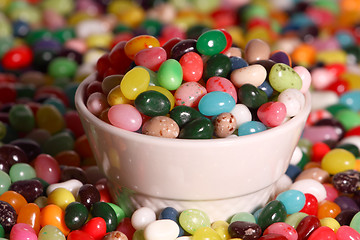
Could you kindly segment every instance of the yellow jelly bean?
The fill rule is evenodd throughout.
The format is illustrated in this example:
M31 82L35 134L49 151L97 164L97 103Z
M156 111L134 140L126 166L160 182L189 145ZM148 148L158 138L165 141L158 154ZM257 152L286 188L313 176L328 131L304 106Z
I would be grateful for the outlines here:
M269 31L266 28L262 27L257 27L249 30L246 35L246 42L248 42L253 39L260 39L268 43L271 43L272 41Z
M211 224L211 228L215 230L217 233L223 240L230 239L230 236L228 231L229 223L228 223L225 221L224 221L218 220L220 221L216 221Z
M109 49L111 45L113 39L113 35L110 33L105 33L101 34L93 34L89 36L86 40L87 47L90 48L98 48Z
M349 83L349 89L360 89L360 75L353 73L345 73L341 75L341 79L343 79Z
M170 91L160 86L150 86L146 89L148 90L152 90L157 91L163 94L167 97L170 102L171 105L170 110L173 109L173 108L175 104L175 99L173 95Z
M120 85L118 85L110 91L107 97L108 104L111 106L113 106L119 104L131 104L132 101L126 98L122 92L120 88Z
M225 29L228 31L232 38L233 42L234 43L240 47L243 48L245 48L246 43L243 31L240 27L236 26L232 26Z
M78 24L83 21L86 20L92 19L94 17L90 15L90 14L83 11L79 12L77 12L67 18L69 19L67 20L69 25L72 26Z
M52 105L47 104L41 106L36 113L36 121L38 128L44 129L48 131L49 133L53 134L60 131L64 128L65 124L62 116L58 109Z
M326 171L330 174L334 175L334 174L348 170L354 169L355 165L356 158L355 157L352 153L344 149L343 149L337 148L339 149L334 149L328 152L323 158L321 162L321 168Z
M135 100L135 99L140 93L145 91L148 87L150 80L150 76L148 72L145 69L141 68L134 68L125 74L120 84L120 87L121 91L126 98L130 100Z
M61 208L64 211L68 204L75 201L75 199L72 193L68 190L64 188L56 188L56 189L52 191L49 195L47 200L48 204L54 204Z
M339 222L335 219L330 217L328 217L320 219L321 226L326 226L330 228L336 233L336 232L340 226Z
M113 13L118 19L120 23L127 25L134 28L144 21L146 14L144 10L138 5L132 1L112 1L108 6L108 12Z
M205 240L203 239L212 240L222 240L222 239L215 230L210 227L202 227L198 229L197 229L193 235L193 236L192 240Z
M347 56L346 52L341 50L325 50L327 51L322 51L318 53L317 52L316 60L317 62L321 62L325 64L325 65L337 63L344 64L346 64Z
M83 59L83 63L85 63L91 65L96 65L97 60L106 53L104 50L98 49L90 49L84 54Z
M155 37L148 35L140 35L129 40L126 44L124 48L125 53L130 59L134 59L136 54L140 51L144 49L155 47L160 47L160 43L159 42Z

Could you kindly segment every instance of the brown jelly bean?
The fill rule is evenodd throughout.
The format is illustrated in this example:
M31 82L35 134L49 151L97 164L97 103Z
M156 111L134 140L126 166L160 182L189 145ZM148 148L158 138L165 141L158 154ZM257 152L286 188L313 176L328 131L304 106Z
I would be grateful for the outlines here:
M41 153L41 149L40 144L35 141L30 139L26 139L25 138L21 139L18 139L11 142L12 145L15 145L21 148L27 156L28 160L31 161L38 155Z
M41 182L39 180L35 179L31 179L29 180L25 180L13 182L8 189L16 192L20 194L25 198L28 203L33 202L34 202L36 198L37 198L43 194L43 186Z
M232 223L231 223L228 228L229 234L232 238L240 238L244 240L258 239L261 236L262 232L261 228L258 224L249 222L241 221L236 221Z
M4 145L0 147L0 170L4 171L4 172L8 173L12 165L16 163L28 163L28 159L26 154L25 153L20 147L10 144L4 144Z
M61 170L60 182L64 182L68 180L75 179L76 179L85 184L88 182L86 174L84 170L78 167L70 166L63 166Z
M0 200L0 226L1 224L5 231L5 232L9 233L12 227L16 224L17 214L14 208L8 203Z
M345 225L349 226L351 221L352 220L354 215L358 213L358 211L356 210L344 210L340 212L335 218L339 223L341 226Z
M94 185L90 184L86 184L81 187L80 188L78 192L78 201L85 205L88 209L90 209L92 205L96 202L100 201L100 194L96 187Z
M174 45L172 49L171 50L171 58L178 60L186 53L191 52L197 52L196 49L196 42L198 42L194 39L185 39L187 40L183 40Z

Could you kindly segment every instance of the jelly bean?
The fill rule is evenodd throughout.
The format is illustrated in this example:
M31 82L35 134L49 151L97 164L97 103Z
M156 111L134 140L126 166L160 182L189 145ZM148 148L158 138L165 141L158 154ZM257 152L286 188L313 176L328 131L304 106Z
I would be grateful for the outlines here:
M207 92L220 91L226 92L229 93L234 99L236 103L238 99L236 89L232 83L228 79L221 77L212 77L208 79L206 83L206 88Z
M245 212L240 212L238 213L237 213L231 218L230 223L237 221L249 222L256 223L256 221L254 217L251 213Z
M267 74L266 70L262 65L258 64L254 64L252 65L233 70L231 73L231 80L233 84L237 87L240 87L245 84L251 84L257 87L259 86L265 81Z
M231 70L231 65L230 58L224 55L219 53L220 54L215 54L213 55L206 61L204 69L203 76L204 80L206 80L214 76L224 77L226 78L229 74Z
M245 105L249 108L259 108L260 106L268 101L268 98L265 92L261 90L250 84L244 84L239 88L238 93L239 102Z
M311 159L312 161L317 162L321 162L322 159L325 155L327 153L331 150L329 146L329 145L325 144L327 143L321 142L317 142L313 144L311 150L312 150Z
M252 134L264 131L268 128L261 122L257 121L249 121L242 124L238 127L238 136L243 136Z
M100 201L100 194L98 190L94 185L90 184L86 184L81 186L80 185L77 195L77 199L84 205L89 209L90 209L93 204Z
M25 223L31 226L34 230L36 234L39 232L40 228L40 209L36 204L32 203L28 203L21 208L17 217L17 223Z
M59 181L60 177L60 170L58 162L51 156L47 154L40 154L35 158L34 163L34 167L36 172L36 176L44 180L48 183L51 184L56 183ZM65 140L69 139L66 135ZM54 140L54 144L59 142L55 141Z
M305 203L303 207L300 211L301 212L305 213L309 215L317 215L318 209L318 201L314 195L309 193L305 193Z
M236 129L236 122L235 118L232 114L227 112L228 113L222 113L217 116L214 121L214 132L215 136L220 137L227 137L231 135Z
M72 203L68 204L65 210L65 213L64 217L66 226L71 230L74 230L79 229L83 226L86 221L88 217L88 211L86 207L82 204L78 202L70 202Z
M125 217L118 225L116 230L121 232L125 234L129 240L131 240L133 235L136 230L131 224L131 218Z
M347 106L354 111L358 111L360 110L360 106L356 103L358 103L360 99L360 91L352 90L354 91L349 91L341 95L340 100L339 98L339 103Z
M90 112L96 116L99 116L101 113L102 112L109 107L107 97L103 94L99 92L94 92L96 93L92 93L88 98L86 102L86 106L89 110Z
M249 222L237 221L235 221L229 225L228 231L231 238L250 239L256 239L260 237L262 232L261 228L258 224Z
M277 200L273 200L266 204L264 208L260 213L259 218L257 222L261 228L263 230L264 230L273 223L277 222L281 222L285 221L286 217L286 209L283 203Z
M285 173L288 177L290 177L293 182L298 176L301 172L301 168L295 165L290 164L287 169Z
M317 90L323 90L336 80L335 75L331 73L331 72L324 68L316 68L311 71L312 81L312 86Z
M229 239L230 237L228 230L229 225L230 224L226 222L221 220L217 220L219 221L216 221L211 224L211 228L219 235L221 239Z
M76 179L80 181L81 183L85 184L87 181L87 177L85 171L81 168L73 166L64 166L62 169L60 180L60 182L64 182L72 179ZM72 160L71 158L70 160Z
M161 86L168 90L175 90L181 85L183 76L182 68L179 62L173 59L167 59L160 67L158 73L158 81L160 85Z
M308 169L307 169L300 173L301 174L297 176L296 181L304 179L313 179L321 183L327 182L329 180L329 176L328 172L316 167Z
M279 234L273 233L269 233L269 234L261 236L259 239L260 240L283 240L288 239L284 236Z
M200 100L207 92L207 90L200 84L196 82L186 82L179 86L174 95L176 105L184 105L196 108Z
M66 226L64 216L64 211L58 206L54 204L50 204L41 209L40 216L40 225L43 227L47 225L52 225L56 227L66 236L70 233L70 229Z
M136 37L135 37L128 41L125 46L124 49L125 53L130 59L134 59L136 54L140 51L144 49L156 47L160 47L160 43L159 42L155 37L148 35L141 35Z
M347 196L338 196L334 201L341 209L341 211L348 210L348 209L352 209L360 211L360 209L359 207L353 199Z
M117 225L117 219L116 214L112 207L106 203L104 202L97 202L92 205L91 214L94 217L100 217L104 219L106 223L106 232L110 232L115 230Z
M326 197L326 191L323 185L315 180L309 179L303 179L305 180L300 180L295 182L291 187L291 189L293 189L301 191L305 194L306 193L310 193L315 196L318 202L319 202L323 201Z
M331 126L308 126L310 127L306 127L304 130L303 138L305 138L309 140L314 143L318 142L329 141L329 140L338 141L339 139L339 135L335 128Z
M6 172L2 171L0 171L0 194L1 196L4 192L8 191L11 184L11 180L9 176Z
M201 34L197 40L196 47L197 51L202 54L205 55L212 55L217 54L223 51L225 48L227 44L226 38L223 32L219 30L210 30Z
M60 78L73 77L75 74L77 67L77 63L74 61L64 57L56 57L49 63L48 70L49 75L55 78Z
M39 233L38 239L43 240L48 240L52 239L57 240L64 240L66 239L63 233L56 227L51 225L46 225L48 226L44 226Z
M10 168L9 175L11 179L12 182L31 179L36 177L36 173L34 169L29 164L25 163L16 163Z
M188 52L183 55L179 60L179 62L182 68L183 76L183 80L187 82L195 82L199 81L202 76L203 72L203 61L199 54L195 52Z
M187 209L180 214L179 218L179 222L182 228L187 232L191 234L195 234L196 230L202 227L210 227L210 221L208 215L204 212L200 210L196 209Z
M5 232L5 233L9 233L11 230L11 229L16 223L17 214L13 206L8 203L4 201L0 200L0 224L3 228Z
M298 114L304 106L305 104L305 98L303 94L299 91L295 89L287 89L285 90L279 94L278 99L278 101L284 103L286 107L287 111L287 117L292 117Z
M33 59L33 53L31 49L29 47L25 46L18 46L12 48L8 51L2 56L2 64L5 69L10 70L16 70L24 68L29 66L31 63Z
M201 99L198 106L200 113L201 113L206 116L213 116L218 115L224 112L229 112L233 109L235 105L235 101L229 93L219 91L215 91L207 94L202 98Z
M326 226L330 228L335 232L337 231L340 226L340 225L337 221L336 219L330 217L327 217L320 219L321 226Z
M360 220L360 216L359 212L355 214L351 221L349 226L353 228L355 230L360 233L360 225L359 227Z
M236 121L236 127L239 128L239 126L247 122L251 121L252 117L251 113L248 107L243 104L236 104L235 107L229 112L235 117Z
M342 210L335 218L338 223L342 226L345 225L349 226L351 221L356 213L359 211L355 210Z
M255 61L261 60L265 60L269 59L270 53L270 48L268 44L264 41L259 39L252 39L246 44L245 49L245 54L247 62L251 63Z
M296 229L301 220L305 217L309 215L303 212L298 212L287 216L285 220L285 223L289 224L291 226Z
M72 193L68 190L60 187L61 188L57 188L50 193L47 200L48 202L48 204L54 204L61 208L63 210L65 210L68 204L75 201L75 198Z
M120 105L115 105L110 108L108 113L108 117L111 124L117 127L130 131L134 131L138 130L141 126L142 122L141 114L140 113L136 108L131 105L127 104L118 104ZM122 116L127 116L125 117L120 117Z
M312 233L309 237L308 239L310 240L321 239L337 240L336 236L335 232L330 228L325 226L321 226L314 231Z
M316 229L320 227L320 222L318 218L312 215L310 215L305 217L300 221L300 222L297 227L296 230L298 233L299 239L307 239Z
M36 198L34 202L40 209L46 206L47 204L47 197L43 196L39 196L41 197Z
M295 190L290 190L280 193L275 199L281 201L284 205L288 214L292 214L301 210L304 206L306 201L306 197L305 196L302 192Z
M120 88L125 97L130 100L134 100L137 96L137 95L146 90L149 84L150 80L150 76L148 72L143 68L134 68L125 74L120 84Z
M48 186L46 190L46 194L48 195L54 190L57 188L64 188L70 191L75 196L77 195L79 190L83 185L80 181L75 179L72 179L64 182L52 184Z
M174 221L166 219L162 219L160 220L154 221L150 223L145 227L144 231L144 235L145 239L150 239L148 240L155 239L175 239L179 234L179 229L178 225Z
M42 105L36 113L35 117L37 126L48 131L52 134L58 132L64 128L64 121L62 116L60 112L54 106L50 105Z
M29 139L25 139L18 139L11 142L10 144L15 145L19 147L24 151L27 156L27 158L31 161L38 155L41 153L41 149L40 144L39 145L36 141Z
M286 105L281 102L268 102L263 104L259 107L257 111L257 115L261 122L268 127L275 127L280 125L284 120L286 116L287 112Z
M194 39L186 39L178 42L174 45L173 46L171 49L170 55L171 57L172 58L176 60L180 60L183 55L190 52L196 52L196 47L197 41Z
M269 75L269 81L272 87L276 90L280 92L281 92L289 88L292 88L300 90L302 86L302 81L299 75L290 67L286 65L281 63L277 63L272 67L270 72Z
M0 170L4 171L4 172L8 173L12 165L16 163L26 163L29 161L26 154L25 153L22 149L17 146L9 144L5 144L0 147L0 154L1 158L0 159Z
M343 109L336 113L335 118L343 125L346 130L348 130L359 125L360 123L360 118L357 113L349 109Z
M170 110L170 102L167 97L163 94L157 91L151 90L140 93L137 97L134 102L135 107L137 108L139 112L143 114L151 117L158 116L162 116L167 114Z
M94 237L87 233L83 231L79 230L73 230L75 231L71 231L67 237L68 240L78 240L85 239L94 240Z
M146 227L148 225L156 220L156 216L154 211L151 209L147 207L143 207L136 209L132 216L131 219L132 226L137 230L144 230Z
M197 118L202 116L202 114L201 114L193 108L188 106L186 106L180 105L182 106L177 106L173 108L170 112L170 116L178 125L181 128L187 123Z
M336 234L337 239L348 239L360 239L360 233L354 229L348 226L341 226L336 233Z
M117 224L115 225L117 225L125 218L125 214L124 210L117 205L113 203L106 203L111 206L114 211L116 215L117 220Z
M179 127L176 122L172 119L168 117L164 116L156 116L147 121L143 124L142 131L143 134L148 135L161 137L170 138L175 138L179 135L180 131Z
M4 239L3 238L5 235L5 231L1 224L0 225L0 239Z
M136 65L146 67L153 71L157 71L162 63L166 60L167 57L166 52L163 48L159 47L153 47L151 48L147 48L140 51L136 54L134 60Z
M28 106L21 104L20 104L13 106L10 110L9 115L9 119L10 123L15 130L20 131L26 132L30 131L34 128L35 124L35 120L32 112Z
M30 180L26 180L18 181L14 182L10 185L9 190L14 191L20 194L25 198L27 202L33 202L35 199L43 194L43 186L39 180L35 179L28 179Z
M159 86L149 86L147 89L148 91L151 90L157 91L161 93L167 97L170 102L170 110L172 110L175 104L175 100L173 94L171 92L164 88Z
M276 222L278 223L274 223L267 227L263 233L265 235L269 234L270 233L276 233L284 236L289 240L294 240L298 239L298 234L294 228L288 224L286 223L280 222Z
M319 204L318 209L318 213L317 215L319 219L321 219L325 217L330 217L335 218L341 211L341 209L336 203L325 200L320 203Z
M321 162L321 168L325 170L331 174L337 174L337 173L351 169L353 169L355 164L355 156L348 151L343 149L334 149L330 151L324 156L324 157Z
M214 127L211 121L207 118L203 117L200 117L193 120L188 123L181 129L179 134L179 138L186 139L210 139L213 135L214 131Z
M34 230L31 227L31 226L25 223L16 223L12 228L10 234L10 238L15 240L26 239L32 240L36 240L38 239L36 234Z
M356 158L360 156L360 152L358 148L355 144L347 143L343 143L345 144L341 144L336 147L338 148L342 148L352 153Z
M104 219L100 217L93 217L95 218L91 218L81 229L83 231L87 233L92 236L95 240L100 240L106 233L106 223Z

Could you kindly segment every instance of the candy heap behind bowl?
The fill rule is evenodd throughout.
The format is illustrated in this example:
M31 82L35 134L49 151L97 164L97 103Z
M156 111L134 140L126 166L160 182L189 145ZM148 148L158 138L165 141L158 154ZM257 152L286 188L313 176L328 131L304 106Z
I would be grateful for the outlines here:
M160 47L160 43L152 36L137 36L127 42L118 43L109 54L103 56L98 62L98 71L90 75L79 85L75 98L75 103L98 165L108 179L115 202L129 214L139 207L149 207L157 211L169 206L181 211L187 209L199 209L205 211L212 220L226 220L237 212L246 211L251 212L264 205L275 192L275 184L287 169L294 150L301 135L311 107L310 93L302 80L307 73L305 67L294 71L286 54L280 51L270 54L270 48L266 43L256 39L245 47L245 57L241 58L241 49L232 47L228 37L223 47L212 48L222 44L213 40L226 35L226 31L210 30L196 39L172 39ZM200 96L188 96L199 99L187 105L199 116L191 120L186 111L179 114L183 101L177 102L180 89L194 83L204 93ZM159 117L166 118L176 130L164 137L160 137L159 131L149 131L147 125ZM223 130L216 125L220 120L219 116L230 115L230 121L237 122L231 132L224 137ZM161 89L168 101L169 108L165 111L160 111L163 105L145 94L154 92L154 88ZM217 78L231 84L232 93L228 88L220 90L209 87L210 78ZM222 58L233 66L226 72L215 60L215 65L223 71L209 69L215 58ZM281 110L276 110L264 119L262 114L272 108L273 104L281 105L284 110L281 117L276 116ZM111 62L115 48L121 59L115 64L127 64L117 69ZM197 68L195 79L185 81L187 68ZM161 62L155 66L154 61L144 61L159 50L165 53L165 58L156 53L154 58ZM131 111L112 116L110 112L119 107L125 107ZM109 79L118 79L111 90L105 90ZM261 95L264 100L255 107L256 98L250 99L254 95ZM194 53L197 60L189 63L183 59ZM195 121L205 121L209 130L202 126L196 128ZM88 92L97 85L101 85L100 93L96 91ZM294 100L300 93L301 105ZM135 66L131 63L134 58L137 65L142 62L142 66ZM164 133L168 132L169 125L162 129ZM129 76L139 74L139 80ZM134 85L129 93L126 89L130 85ZM198 42L205 41L208 49ZM295 95L285 93L295 91ZM196 130L188 128L192 124ZM196 132L194 137L188 132ZM265 88L272 90L267 94ZM98 95L97 101L92 95ZM250 128L243 128L250 123ZM261 57L254 56L253 51ZM156 111L153 115L149 109ZM182 48L180 54L176 50ZM112 95L117 92L117 98ZM285 78L289 73L294 74ZM138 56L145 55L145 59ZM114 99L121 99L118 103Z

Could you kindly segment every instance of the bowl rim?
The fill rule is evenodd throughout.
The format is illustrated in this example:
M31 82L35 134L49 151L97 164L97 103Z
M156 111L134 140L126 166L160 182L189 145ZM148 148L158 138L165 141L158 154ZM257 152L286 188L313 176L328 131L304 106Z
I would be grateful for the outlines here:
M91 124L112 134L137 141L146 142L150 141L155 144L184 144L189 146L193 146L193 144L205 143L210 147L212 145L238 143L245 141L253 141L257 138L266 137L266 135L275 134L275 135L283 131L289 130L295 125L299 125L302 121L305 124L306 119L310 112L311 108L311 94L309 90L305 94L305 103L303 109L298 114L279 126L268 129L259 133L242 136L229 137L225 138L199 139L189 139L169 138L165 138L143 134L122 129L114 126L103 121L91 113L87 108L85 104L85 90L87 85L93 81L96 81L96 73L93 73L88 76L79 84L75 94L75 106L80 116L87 119Z

